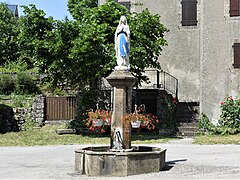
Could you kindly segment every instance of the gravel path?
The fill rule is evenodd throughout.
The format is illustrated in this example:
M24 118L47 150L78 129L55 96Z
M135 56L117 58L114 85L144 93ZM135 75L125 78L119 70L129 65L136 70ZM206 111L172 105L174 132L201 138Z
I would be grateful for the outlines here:
M44 146L24 147L0 147L0 179L74 179L100 180L125 179L137 180L152 179L240 179L240 145L198 145L192 144L192 139L183 139L163 144L147 145L150 146L155 146L167 149L167 165L165 170L158 173L143 174L125 177L90 177L74 174L74 150L80 148L85 147L88 145L85 145Z

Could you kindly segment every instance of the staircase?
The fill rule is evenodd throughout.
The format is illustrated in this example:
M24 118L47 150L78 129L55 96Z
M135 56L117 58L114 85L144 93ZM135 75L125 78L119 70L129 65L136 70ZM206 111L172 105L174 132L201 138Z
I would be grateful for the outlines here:
M198 124L196 119L196 115L198 111L198 108L199 106L197 102L180 102L177 104L176 119L177 127L178 131L177 134L178 136L187 137L194 137L196 134L198 130Z

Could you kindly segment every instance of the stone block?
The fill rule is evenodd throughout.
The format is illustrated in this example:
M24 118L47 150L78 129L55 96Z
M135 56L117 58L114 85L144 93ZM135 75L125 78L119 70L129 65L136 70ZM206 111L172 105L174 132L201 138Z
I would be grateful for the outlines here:
M89 176L125 176L139 174L157 172L161 171L165 165L165 156L166 150L164 149L140 146L138 147L133 147L133 151L129 152L111 152L108 147L90 147L81 149L75 151L75 171L81 174L85 174Z

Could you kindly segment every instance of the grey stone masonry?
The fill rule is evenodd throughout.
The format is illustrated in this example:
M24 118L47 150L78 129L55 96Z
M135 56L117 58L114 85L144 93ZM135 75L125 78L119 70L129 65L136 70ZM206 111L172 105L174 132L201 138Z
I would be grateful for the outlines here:
M44 107L45 97L44 95L40 95L36 97L33 102L32 107L32 117L40 126L44 124Z

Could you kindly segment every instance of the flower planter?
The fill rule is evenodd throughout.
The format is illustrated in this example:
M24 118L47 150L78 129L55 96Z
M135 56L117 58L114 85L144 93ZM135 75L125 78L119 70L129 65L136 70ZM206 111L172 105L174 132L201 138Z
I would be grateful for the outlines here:
M136 122L131 122L132 129L133 128L139 128L141 124L141 121L134 121Z
M92 121L94 127L95 126L99 126L99 127L103 125L101 124L103 124L101 119L97 119Z

